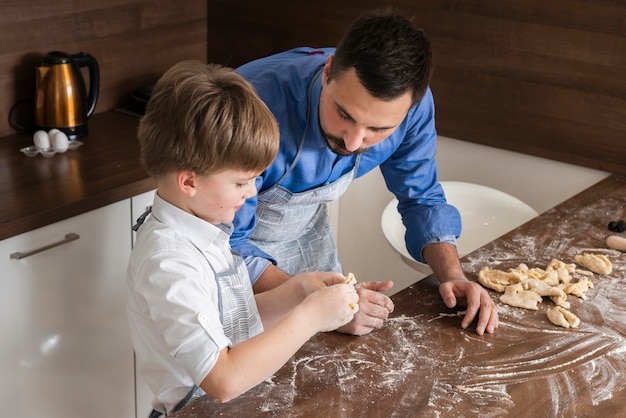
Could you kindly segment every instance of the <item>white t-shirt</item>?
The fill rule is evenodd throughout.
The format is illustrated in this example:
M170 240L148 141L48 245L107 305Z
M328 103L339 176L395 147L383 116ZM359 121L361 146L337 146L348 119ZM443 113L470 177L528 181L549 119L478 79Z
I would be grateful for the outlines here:
M140 374L155 395L152 405L155 410L170 412L193 387L200 384L215 364L220 351L233 343L224 333L220 319L217 285L212 267L218 273L234 269L234 258L230 250L229 237L233 227L229 225L215 226L179 209L155 195L152 214L139 229L135 245L131 254L127 274L128 295L127 310L133 344L137 357Z

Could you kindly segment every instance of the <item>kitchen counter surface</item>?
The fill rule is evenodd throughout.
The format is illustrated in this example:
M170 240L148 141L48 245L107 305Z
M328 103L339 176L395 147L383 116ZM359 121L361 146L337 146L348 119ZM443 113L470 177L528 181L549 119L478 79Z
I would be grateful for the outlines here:
M195 418L215 416L346 417L463 417L484 416L555 417L626 416L626 254L605 248L608 221L626 218L626 177L611 176L604 180L463 258L463 266L469 277L475 279L483 265L504 270L525 262L529 267L545 267L554 258L573 264L575 255L582 252L603 253L613 262L613 272L606 276L594 275L591 279L595 286L586 292L586 301L570 295L571 311L581 318L579 329L566 329L551 325L545 311L555 305L545 297L537 312L513 307L500 303L497 292L489 291L500 309L500 327L494 335L477 336L473 329L460 329L462 309L448 309L442 303L431 276L392 296L397 307L384 328L365 336L357 337L333 333L320 334L312 339L274 376L234 400L221 404L206 396L194 401L173 416L177 418Z
M155 184L138 162L139 149L136 132L140 118L112 111L95 114L88 120L89 136L82 139L83 145L76 149L48 158L41 156L27 157L19 150L33 144L32 135L18 134L0 138L0 240L66 219L153 189Z

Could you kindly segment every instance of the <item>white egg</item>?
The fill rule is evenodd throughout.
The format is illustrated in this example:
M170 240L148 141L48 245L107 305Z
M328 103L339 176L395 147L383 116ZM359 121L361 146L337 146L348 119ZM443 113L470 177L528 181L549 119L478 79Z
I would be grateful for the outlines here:
M52 136L58 132L62 132L60 130L56 128L53 128L48 131L48 135L49 135L51 139L52 137Z
M52 146L56 152L60 153L67 152L69 145L69 141L67 135L59 130L53 134L51 138L52 138Z
M48 133L42 130L39 130L34 133L33 138L34 144L37 148L38 149L47 149L51 147L50 137Z

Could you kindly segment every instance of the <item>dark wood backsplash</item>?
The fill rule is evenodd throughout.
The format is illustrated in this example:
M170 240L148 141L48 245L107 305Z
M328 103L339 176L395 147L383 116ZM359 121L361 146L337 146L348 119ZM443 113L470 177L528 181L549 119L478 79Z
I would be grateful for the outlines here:
M436 101L438 133L446 136L626 175L626 2L615 0L575 0L571 1L519 0L500 1L486 0L402 0L380 1L319 0L314 3L286 0L262 1L250 0L209 0L208 29L208 60L235 66L252 59L297 46L334 46L350 22L364 10L391 5L414 21L427 32L433 43L436 63L432 87Z
M98 2L78 2L67 0L26 5L20 2L0 0L0 92L0 136L14 133L8 122L9 109L17 100L32 98L34 87L34 68L48 51L89 52L99 61L101 69L101 88L96 113L123 105L134 88L154 82L165 69L181 59L199 59L236 66L252 59L297 46L334 46L350 22L364 10L390 5L413 19L432 39L435 55L435 72L432 85L437 107L437 124L439 133L446 136L626 175L626 3L616 0L575 0L568 2L529 0L492 1L486 0L386 0L319 0L315 3L286 0L261 1L253 0L193 0L178 2L163 0L105 0Z
M124 105L136 87L154 83L163 72L176 62L185 59L206 60L207 18L207 3L203 0L172 1L168 0L103 0L94 2L65 0L28 2L0 0L0 116L0 137L16 132L10 126L8 120L9 109L16 101L33 98L35 83L35 68L48 51L58 50L70 53L87 52L98 60L100 68L100 91L96 113ZM20 117L26 119L33 113L26 108L21 108Z

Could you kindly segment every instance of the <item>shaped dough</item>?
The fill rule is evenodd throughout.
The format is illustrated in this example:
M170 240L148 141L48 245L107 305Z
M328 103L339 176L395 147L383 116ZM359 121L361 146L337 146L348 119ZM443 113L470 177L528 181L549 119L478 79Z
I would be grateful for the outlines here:
M500 296L500 301L508 305L532 310L538 310L537 304L542 301L542 297L535 292L530 290L524 290L522 283L516 283L506 287L504 294Z
M491 270L489 267L485 266L480 271L478 275L478 279L481 284L486 287L501 293L512 283L517 283L520 281L519 274L503 271L495 269Z
M350 272L345 276L345 280L344 282L345 284L354 285L358 282L357 281L354 274ZM355 310L357 306L358 305L354 303L350 303L349 306L352 310Z
M596 273L601 274L610 274L612 271L612 264L605 255L601 254L594 254L586 253L582 255L576 255L575 258L576 263L577 263Z
M536 293L541 296L562 296L565 292L558 287L554 287L547 284L540 280L534 279L526 279L521 282L522 286L524 290L530 290Z
M353 273L349 272L348 275L347 275L344 283L353 285L357 283L357 281Z
M552 308L547 311L547 316L550 321L555 325L560 326L566 328L577 328L580 323L580 319L575 315L569 311L559 306L555 306L557 307Z
M568 309L570 308L570 304L567 300L567 294L563 291L561 295L553 296L549 297L555 304L555 305Z
M553 259L547 267L546 270L552 274L556 273L557 278L555 283L555 279L551 280L551 285L556 285L559 283L568 283L572 280L571 273L575 272L576 265L572 263L573 264L567 264L562 261L555 259Z
M546 270L543 276L539 278L542 282L546 283L547 285L554 286L558 285L561 281L561 280L559 272L562 270Z
M575 271L575 273L584 276L593 276L594 273L588 270L578 269L578 267Z
M549 264L547 267L548 270L557 270L562 268L566 270L567 272L572 273L575 271L576 267L577 266L573 263L569 263L569 264L557 259L553 259Z
M515 268L511 268L505 271L483 267L478 274L478 280L483 286L501 293L500 301L511 306L532 310L538 310L538 303L542 302L542 296L550 297L556 306L548 311L548 319L556 325L568 328L576 328L580 323L579 318L569 311L570 303L566 300L570 294L586 300L585 292L594 286L588 276L593 276L593 272L606 275L612 271L612 265L606 256L599 254L584 254L575 256L576 263L568 264L555 258L548 264L545 270L537 267L530 268L522 262ZM585 270L578 268L577 263L590 270Z
M585 292L589 289L594 287L593 283L586 277L584 277L575 282L576 283L571 283L559 285L560 289L561 287L565 293L574 295L582 299L586 299Z

